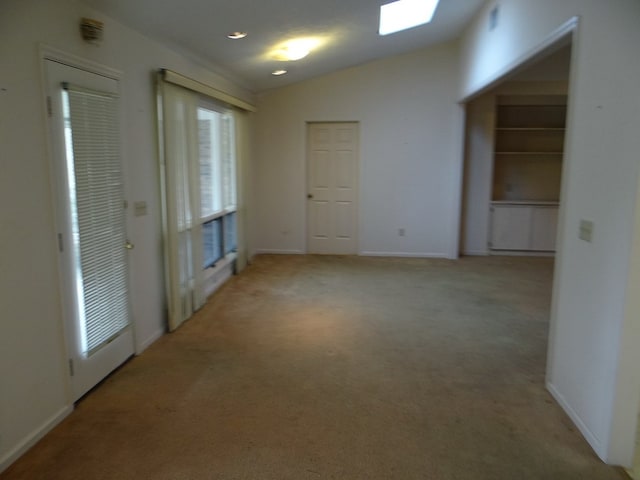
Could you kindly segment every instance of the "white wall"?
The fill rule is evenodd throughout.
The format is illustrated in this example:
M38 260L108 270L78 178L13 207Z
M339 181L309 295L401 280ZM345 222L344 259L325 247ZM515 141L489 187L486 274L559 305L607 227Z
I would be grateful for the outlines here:
M367 64L273 91L263 95L258 99L255 190L257 223L253 242L258 251L301 253L306 250L305 210L306 206L306 121L360 121L361 146L360 187L360 252L366 254L430 256L450 256L457 228L450 219L457 217L457 193L460 174L459 143L461 124L456 98L457 72L457 45L449 44ZM406 229L406 237L398 236L398 228Z
M509 82L568 82L570 70L571 54L571 45L569 44L556 51L555 48L551 48L552 53L544 52L539 59L537 58L528 67L509 78Z
M488 11L493 5L490 1L467 30L462 43L462 69L460 95L466 97L482 89L523 58L570 18L579 15L579 27L573 43L574 51L566 154L561 203L561 221L554 293L547 377L549 387L599 455L609 463L629 465L632 456L640 388L640 352L631 346L639 343L640 295L627 289L628 278L636 278L638 248L634 248L634 230L639 220L634 216L638 183L640 140L640 96L637 89L640 70L636 46L640 45L640 3L636 0L539 0L501 0L498 28L488 31ZM593 242L578 240L579 219L591 219L595 224Z
M167 67L218 87L246 100L251 100L250 95L208 70L72 0L3 0L0 18L0 221L0 301L2 308L0 331L0 472L27 445L68 412L70 407L58 283L58 270L42 88L39 42L123 72L122 88L126 122L123 142L128 198L130 202L147 201L148 216L128 218L130 238L137 248L131 252L133 310L137 350L141 351L165 331L165 321L160 226L159 185L155 127L155 100L151 72L160 67ZM99 46L87 45L80 39L78 22L81 16L91 16L105 22L104 43Z
M488 247L493 168L493 150L495 115L495 95L492 91L468 103L466 107L466 117L463 192L461 231L461 252L466 255L488 255L489 251Z

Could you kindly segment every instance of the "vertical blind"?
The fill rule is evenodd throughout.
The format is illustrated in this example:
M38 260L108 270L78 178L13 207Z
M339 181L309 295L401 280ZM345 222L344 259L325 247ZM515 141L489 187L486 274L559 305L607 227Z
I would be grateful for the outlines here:
M117 97L107 93L91 91L63 83L63 100L67 162L74 248L77 256L76 271L78 278L78 298L82 332L83 350L88 356L120 334L131 323L127 299L128 280L127 276L125 219L122 169L120 161L120 147L118 142Z

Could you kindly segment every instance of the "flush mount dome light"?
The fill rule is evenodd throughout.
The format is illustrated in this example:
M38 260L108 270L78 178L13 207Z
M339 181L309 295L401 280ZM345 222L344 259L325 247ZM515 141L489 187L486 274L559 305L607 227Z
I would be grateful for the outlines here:
M294 61L299 60L307 56L311 51L303 46L297 45L299 46L293 46L286 49L283 54L286 59L290 61Z
M400 0L380 6L380 16L379 35L386 35L428 23L431 21L439 0Z
M226 36L229 38L232 39L241 39L246 37L247 36L247 32L237 31L233 32L232 32Z
M273 58L280 61L295 61L304 58L315 48L321 43L318 39L310 38L299 38L290 40L282 44L273 51Z
M272 72L272 75L276 76L280 76L286 74L288 70L280 69Z

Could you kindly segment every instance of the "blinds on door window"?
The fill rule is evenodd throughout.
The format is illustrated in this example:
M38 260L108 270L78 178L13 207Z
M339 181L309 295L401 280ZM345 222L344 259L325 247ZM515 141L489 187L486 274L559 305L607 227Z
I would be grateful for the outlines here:
M123 182L118 139L117 98L111 94L91 91L63 83L63 100L66 148L74 250L76 257L76 274L78 278L78 299L82 328L83 351L88 356L120 334L131 323L127 300L126 234L124 224Z

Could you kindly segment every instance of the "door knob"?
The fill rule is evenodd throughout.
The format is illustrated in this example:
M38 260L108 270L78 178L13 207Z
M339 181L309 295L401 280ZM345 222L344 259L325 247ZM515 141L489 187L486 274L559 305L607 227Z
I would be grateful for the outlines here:
M135 245L132 243L128 241L125 244L125 248L129 250L130 250L134 249Z
M308 199L312 199L313 197L313 195L312 194L308 194L307 197Z

